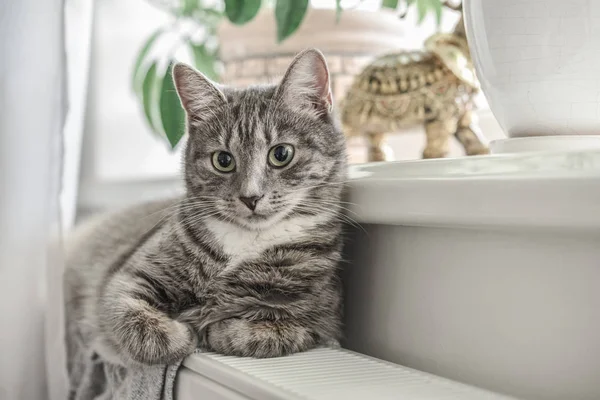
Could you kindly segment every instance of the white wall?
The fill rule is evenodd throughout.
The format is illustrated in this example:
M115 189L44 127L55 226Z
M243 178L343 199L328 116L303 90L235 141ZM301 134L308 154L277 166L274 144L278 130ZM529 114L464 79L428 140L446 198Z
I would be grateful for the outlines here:
M179 165L179 154L171 152L166 143L153 135L146 124L139 104L132 90L131 81L133 65L138 52L147 37L158 27L169 21L169 15L154 7L147 0L103 0L95 3L93 50L91 60L90 84L83 155L82 184L86 185L135 179L151 179L176 175Z
M48 288L48 280L60 280L60 263L53 263L48 250L50 236L59 230L59 211L58 196L60 187L62 132L67 105L66 93L63 26L63 0L1 0L0 5L0 340L0 399L54 400L67 398L64 389L64 359L59 355L50 359L51 369L47 369L46 356L61 348L53 321L48 321L48 312L61 304L48 301L60 288Z
M72 226L75 219L80 170L79 169L85 119L85 113L89 76L89 65L90 59L93 22L93 0L68 0L65 5L65 38L68 78L67 86L69 102L69 107L65 123L63 138L64 143L63 172L63 178L61 196L61 216L63 229L67 230Z

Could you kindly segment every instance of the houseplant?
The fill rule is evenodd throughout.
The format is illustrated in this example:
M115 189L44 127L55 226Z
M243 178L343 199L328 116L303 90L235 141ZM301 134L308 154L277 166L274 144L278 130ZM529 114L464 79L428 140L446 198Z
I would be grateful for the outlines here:
M261 0L152 0L156 4L174 17L172 23L157 30L147 39L136 58L132 79L133 88L143 109L145 117L152 131L167 140L171 147L175 147L184 135L184 113L180 106L171 78L171 66L173 62L182 51L186 51L193 65L210 78L218 81L220 72L219 46L217 31L220 24L226 19L230 24L244 25L256 18L262 8L271 8L276 26L276 36L279 43L283 42L295 33L302 24L305 16L311 7L308 0L278 0L261 2ZM434 13L439 23L442 13L442 0L382 0L381 7L395 12L401 16L408 7L417 7L420 22L430 13ZM335 11L330 23L334 24L342 17L346 1L335 0Z
M594 138L600 131L600 105L598 73L600 66L600 37L596 28L600 10L597 2L582 0L549 0L542 2L534 0L522 0L518 2L475 0L466 0L464 4L466 30L478 77L493 113L509 138L499 143L498 150L504 152L543 150L561 150L600 147L600 136Z

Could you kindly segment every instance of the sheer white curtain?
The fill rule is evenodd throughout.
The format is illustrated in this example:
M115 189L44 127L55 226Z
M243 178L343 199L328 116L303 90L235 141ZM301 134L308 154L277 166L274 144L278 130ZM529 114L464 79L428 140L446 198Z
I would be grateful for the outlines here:
M58 241L60 230L59 196L62 174L63 130L67 109L65 40L64 42L64 0L1 0L0 5L0 400L40 400L65 398L64 385L64 365L59 321L47 317L49 311L55 310L60 299L60 255Z

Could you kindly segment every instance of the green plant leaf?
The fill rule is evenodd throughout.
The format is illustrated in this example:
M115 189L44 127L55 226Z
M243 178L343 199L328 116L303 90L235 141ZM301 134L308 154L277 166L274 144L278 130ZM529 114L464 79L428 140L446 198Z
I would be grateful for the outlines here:
M147 71L143 79L141 94L141 98L145 117L150 127L154 133L161 134L162 132L159 128L157 130L155 113L153 112L158 98L157 81L157 63L153 62Z
M199 0L183 0L183 6L181 10L181 15L185 16L189 16L193 14L194 11L198 9L199 4Z
M395 9L393 10L397 9L399 1L400 0L383 0L382 3L382 7L386 8Z
M157 30L148 38L139 52L134 65L132 79L132 86L134 91L139 94L142 90L142 86L144 78L142 78L143 74L143 67L147 57L152 47L155 42L163 32L162 28Z
M418 13L418 24L421 24L425 18L427 14L428 8L428 1L430 0L416 0L416 2Z
M162 80L159 104L162 127L167 138L172 148L175 148L185 133L185 113L182 107L176 91L172 76L172 70L173 64L170 64Z
M341 5L341 1L343 0L336 0L336 23L339 23L343 9Z
M196 44L190 43L190 46L194 60L194 65L197 69L203 73L209 78L218 82L219 76L216 70L217 54L208 50L204 43L202 44Z
M223 17L223 12L219 10L210 8L203 7L201 10L202 13L208 16L216 18L220 18Z
M436 23L439 27L441 25L443 8L442 3L440 0L429 0L429 7L435 14L436 19Z
M216 24L218 24L224 16L224 11L220 11L220 10L205 7L196 9L192 14L192 18L201 25L208 25L209 28L216 28Z
M261 0L225 0L225 12L228 18L232 23L240 25L247 23L255 17L259 10L261 5Z
M436 20L438 27L441 23L443 7L441 0L406 0L407 8L414 4L416 5L418 14L418 24L421 24L424 20L428 13L432 12L436 15Z
M275 15L277 27L277 38L280 43L294 33L299 27L307 11L309 0L277 0L275 10Z

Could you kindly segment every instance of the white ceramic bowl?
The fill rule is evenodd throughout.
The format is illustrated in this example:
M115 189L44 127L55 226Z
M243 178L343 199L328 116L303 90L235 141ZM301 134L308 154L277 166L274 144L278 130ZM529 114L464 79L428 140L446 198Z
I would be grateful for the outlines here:
M490 143L490 150L492 154L502 154L547 151L551 152L588 150L593 149L600 150L600 135L572 135L568 136L551 136L523 137L495 140Z
M465 0L465 21L468 39L479 79L492 111L507 135L513 137L548 135L594 135L600 132L600 0L521 0L517 1L499 0Z

